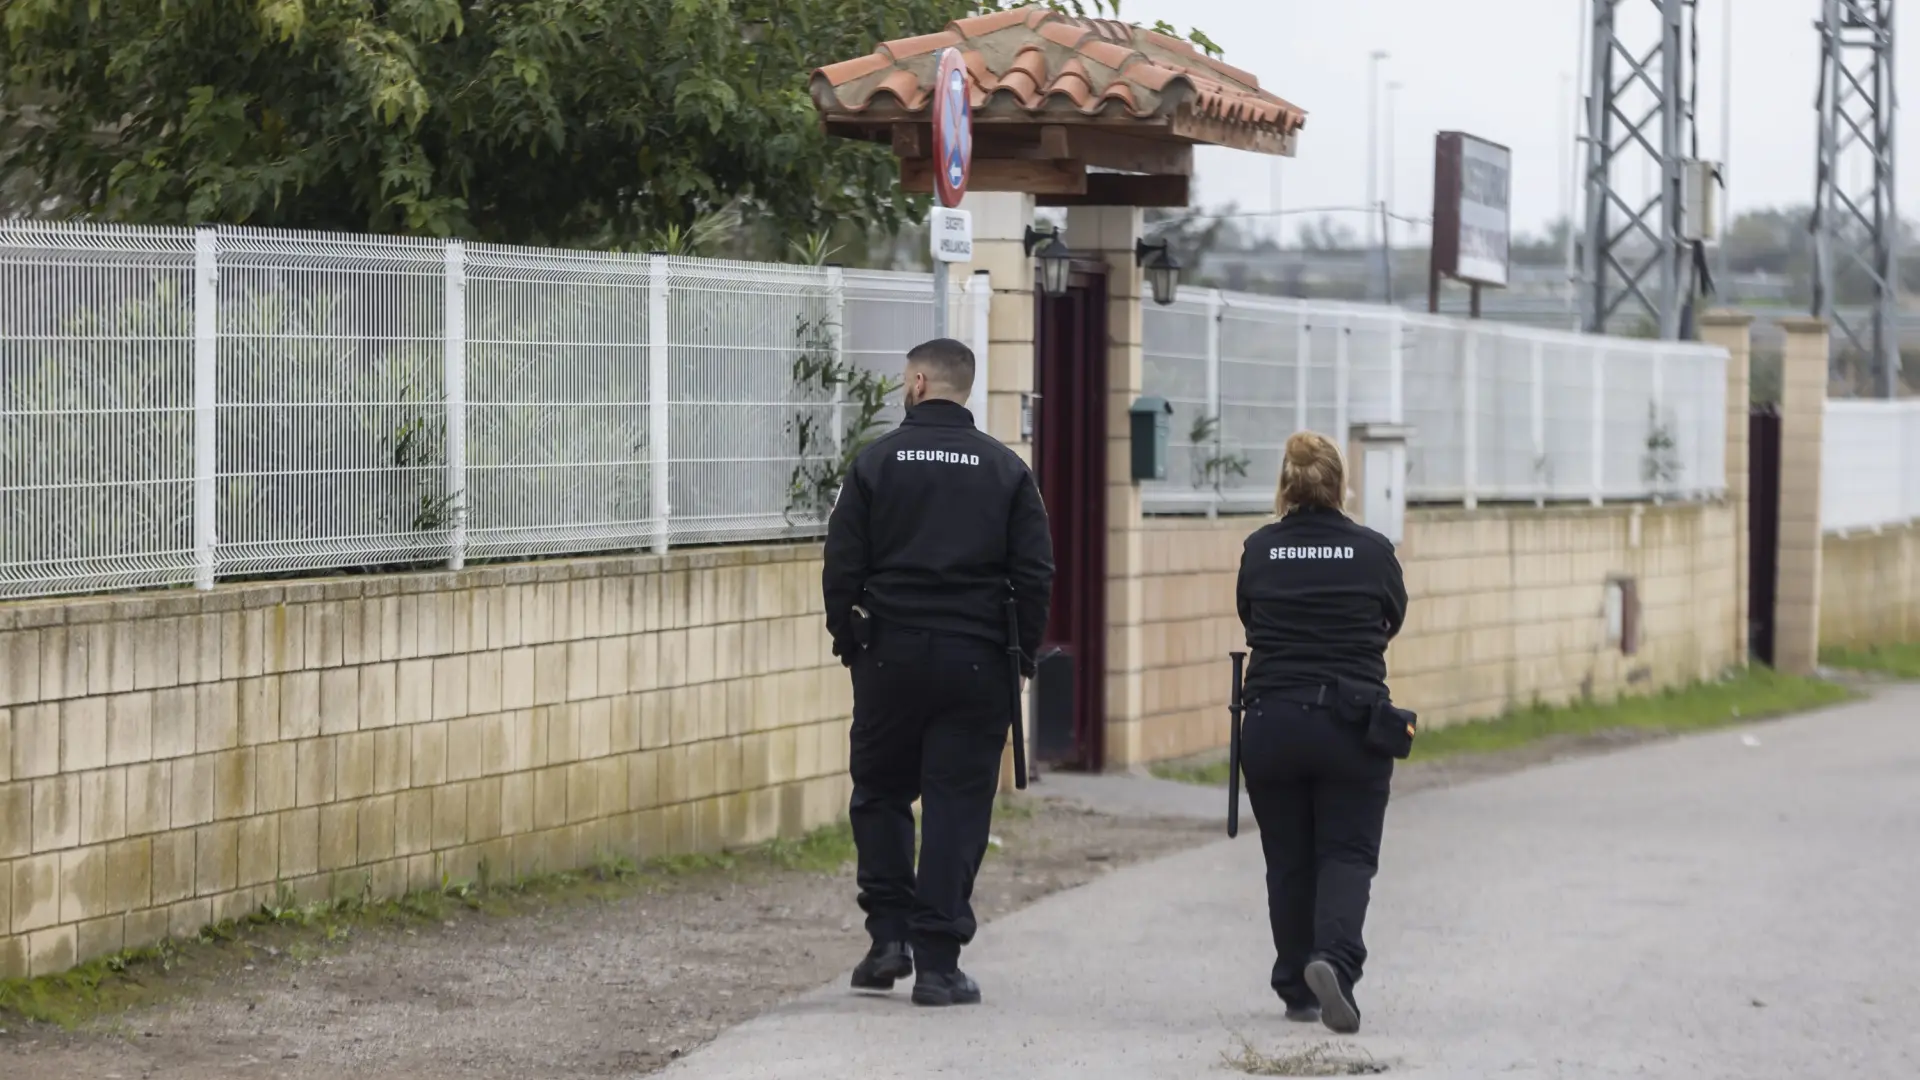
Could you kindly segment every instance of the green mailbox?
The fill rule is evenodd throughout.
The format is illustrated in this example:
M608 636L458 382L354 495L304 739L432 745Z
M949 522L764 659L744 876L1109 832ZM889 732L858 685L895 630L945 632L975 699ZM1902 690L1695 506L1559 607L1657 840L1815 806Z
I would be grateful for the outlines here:
M1132 481L1166 480L1172 406L1166 399L1153 396L1141 396L1130 406Z

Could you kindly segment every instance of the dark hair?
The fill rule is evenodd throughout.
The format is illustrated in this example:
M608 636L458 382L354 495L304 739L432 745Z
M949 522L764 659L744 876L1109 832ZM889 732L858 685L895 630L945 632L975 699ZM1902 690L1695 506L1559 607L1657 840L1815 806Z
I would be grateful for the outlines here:
M966 393L971 391L975 377L976 363L974 354L964 343L950 338L939 338L922 343L908 352L907 363L922 366L930 380L949 392Z

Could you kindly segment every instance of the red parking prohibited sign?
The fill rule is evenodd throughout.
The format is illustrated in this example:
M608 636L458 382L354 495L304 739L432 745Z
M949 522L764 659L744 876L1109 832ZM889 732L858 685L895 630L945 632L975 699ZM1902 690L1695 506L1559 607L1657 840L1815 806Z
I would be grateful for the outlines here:
M935 192L940 205L950 208L958 206L966 192L971 170L972 140L970 99L967 70L960 49L948 48L941 51L932 106L933 155L935 164Z

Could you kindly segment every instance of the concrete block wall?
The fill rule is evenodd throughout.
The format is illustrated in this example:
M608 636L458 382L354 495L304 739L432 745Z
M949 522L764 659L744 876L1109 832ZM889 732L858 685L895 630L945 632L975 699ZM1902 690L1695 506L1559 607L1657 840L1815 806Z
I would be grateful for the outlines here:
M1742 588L1730 566L1736 531L1732 506L1718 503L1643 507L1411 510L1399 554L1411 598L1408 623L1387 656L1395 698L1435 725L1490 717L1537 700L1556 705L1589 694L1605 700L1630 687L1646 691L1710 677L1741 660L1733 613ZM1143 537L1143 607L1146 632L1140 748L1145 761L1183 756L1224 747L1230 678L1227 653L1245 642L1234 607L1234 587L1243 538L1269 519L1234 516L1213 521L1195 518L1152 518ZM1632 577L1640 599L1642 631L1637 655L1628 656L1606 642L1605 597L1608 579Z
M1235 609L1235 590L1242 547L1247 535L1266 522L1266 518L1234 516L1211 520L1199 518L1149 518L1140 539L1143 568L1143 702L1140 751L1145 761L1184 757L1223 746L1227 738L1230 683L1229 652L1245 648L1243 630Z
M650 857L795 835L844 814L850 688L821 628L818 546L749 548L298 584L235 585L204 593L17 604L0 609L0 978L39 974L250 912L284 888L307 900L369 888L384 896L478 874L483 860L498 879L585 865L602 854Z
M1823 646L1859 647L1920 641L1920 527L1908 526L1868 533L1825 536L1822 543L1819 638Z
M1532 509L1425 510L1411 513L1401 555L1411 601L1408 622L1387 657L1395 696L1433 725L1487 717L1537 701L1555 705L1588 696L1606 700L1630 689L1645 691L1707 679L1742 661L1733 632L1733 615L1741 587L1731 566L1736 533L1731 505L1717 503ZM1605 610L1608 582L1616 577L1633 580L1640 608L1640 640L1631 657L1609 641Z

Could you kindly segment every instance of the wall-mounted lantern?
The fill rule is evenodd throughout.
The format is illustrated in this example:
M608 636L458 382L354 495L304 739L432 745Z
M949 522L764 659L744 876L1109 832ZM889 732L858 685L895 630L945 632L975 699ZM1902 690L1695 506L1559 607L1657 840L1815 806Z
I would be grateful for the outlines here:
M1038 250L1039 274L1042 291L1050 297L1062 297L1067 293L1071 276L1072 256L1064 241L1061 230L1057 227L1041 233L1028 224L1023 239L1023 246L1027 255L1033 256Z
M1169 249L1168 241L1162 240L1154 244L1142 239L1137 241L1135 253L1136 265L1144 268L1154 302L1162 306L1172 305L1177 298L1180 276L1181 264Z

